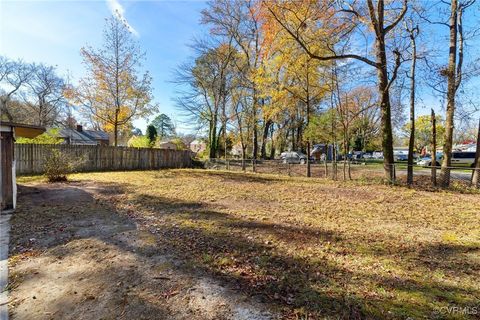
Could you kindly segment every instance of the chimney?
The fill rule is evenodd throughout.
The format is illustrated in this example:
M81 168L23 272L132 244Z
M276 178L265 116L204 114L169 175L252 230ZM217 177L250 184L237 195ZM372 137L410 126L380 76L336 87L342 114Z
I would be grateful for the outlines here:
M77 125L77 131L79 132L83 132L83 128L82 125Z

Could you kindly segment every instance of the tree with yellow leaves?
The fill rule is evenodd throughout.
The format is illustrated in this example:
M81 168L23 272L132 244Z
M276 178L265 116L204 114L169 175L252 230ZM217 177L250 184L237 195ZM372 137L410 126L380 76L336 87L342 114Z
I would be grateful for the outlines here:
M75 103L80 105L82 113L93 122L99 124L103 130L114 133L114 146L118 145L119 132L126 128L130 128L134 119L147 116L156 111L156 107L150 104L152 97L151 78L148 72L140 73L145 54L141 52L128 27L118 16L114 15L106 21L106 27L104 31L104 43L102 48L98 49L87 47L81 49L81 54L87 70L86 76L81 79L78 87L71 91L70 97Z
M297 135L300 143L306 142L307 162L306 175L311 177L310 166L310 158L311 140L302 141L304 128L308 126L311 117L320 101L325 95L327 91L325 71L330 63L320 61L309 56L296 40L292 38L288 32L277 24L273 19L269 19L268 7L262 5L262 12L265 17L263 27L265 36L264 51L268 60L264 64L269 71L265 73L270 77L270 81L266 81L268 85L264 91L271 99L271 110L263 112L272 116L284 110L286 106L292 108L289 113L296 116L296 122ZM295 11L286 12L283 18L294 21L301 16L306 17L311 14L309 3L300 1L295 3ZM325 32L321 27L315 24L306 24L301 26L305 32L313 36L319 36ZM319 52L326 51L328 48L322 48L320 43L316 43L315 51Z

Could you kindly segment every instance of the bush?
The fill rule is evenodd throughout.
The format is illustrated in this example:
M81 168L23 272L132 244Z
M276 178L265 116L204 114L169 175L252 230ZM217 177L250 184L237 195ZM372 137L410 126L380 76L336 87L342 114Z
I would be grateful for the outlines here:
M150 143L147 137L145 136L134 136L128 141L128 145L129 147L144 148L150 147Z
M67 177L68 173L72 172L73 168L73 163L68 155L56 149L52 149L47 157L44 162L45 174L49 182L58 182L67 181Z
M59 138L60 129L56 128L52 128L54 129L50 129L46 132L45 132L33 139L20 137L16 140L16 143L21 144L58 144L62 142L62 138Z

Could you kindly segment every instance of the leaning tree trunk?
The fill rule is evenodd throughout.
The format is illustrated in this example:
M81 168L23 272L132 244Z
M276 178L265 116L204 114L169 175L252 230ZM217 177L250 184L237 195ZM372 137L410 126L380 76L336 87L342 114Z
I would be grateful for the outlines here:
M457 77L456 73L457 45L457 4L458 6L457 0L451 0L450 31L449 60L447 72L447 105L445 127L445 134L443 150L443 159L441 167L441 175L440 175L442 187L448 187L450 183L450 178L451 156L453 145L454 114L455 110L456 79Z

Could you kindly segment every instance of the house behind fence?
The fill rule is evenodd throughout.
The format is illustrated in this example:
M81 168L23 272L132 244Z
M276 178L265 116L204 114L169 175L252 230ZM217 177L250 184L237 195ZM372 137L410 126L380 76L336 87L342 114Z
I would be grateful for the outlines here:
M73 163L74 171L78 172L97 171L128 170L146 170L166 168L182 168L191 167L191 151L187 150L170 150L150 148L115 147L111 146L93 145L69 145L15 144L16 170L17 174L21 175L28 174L40 174L44 173L44 161L54 149L58 150L67 154Z

